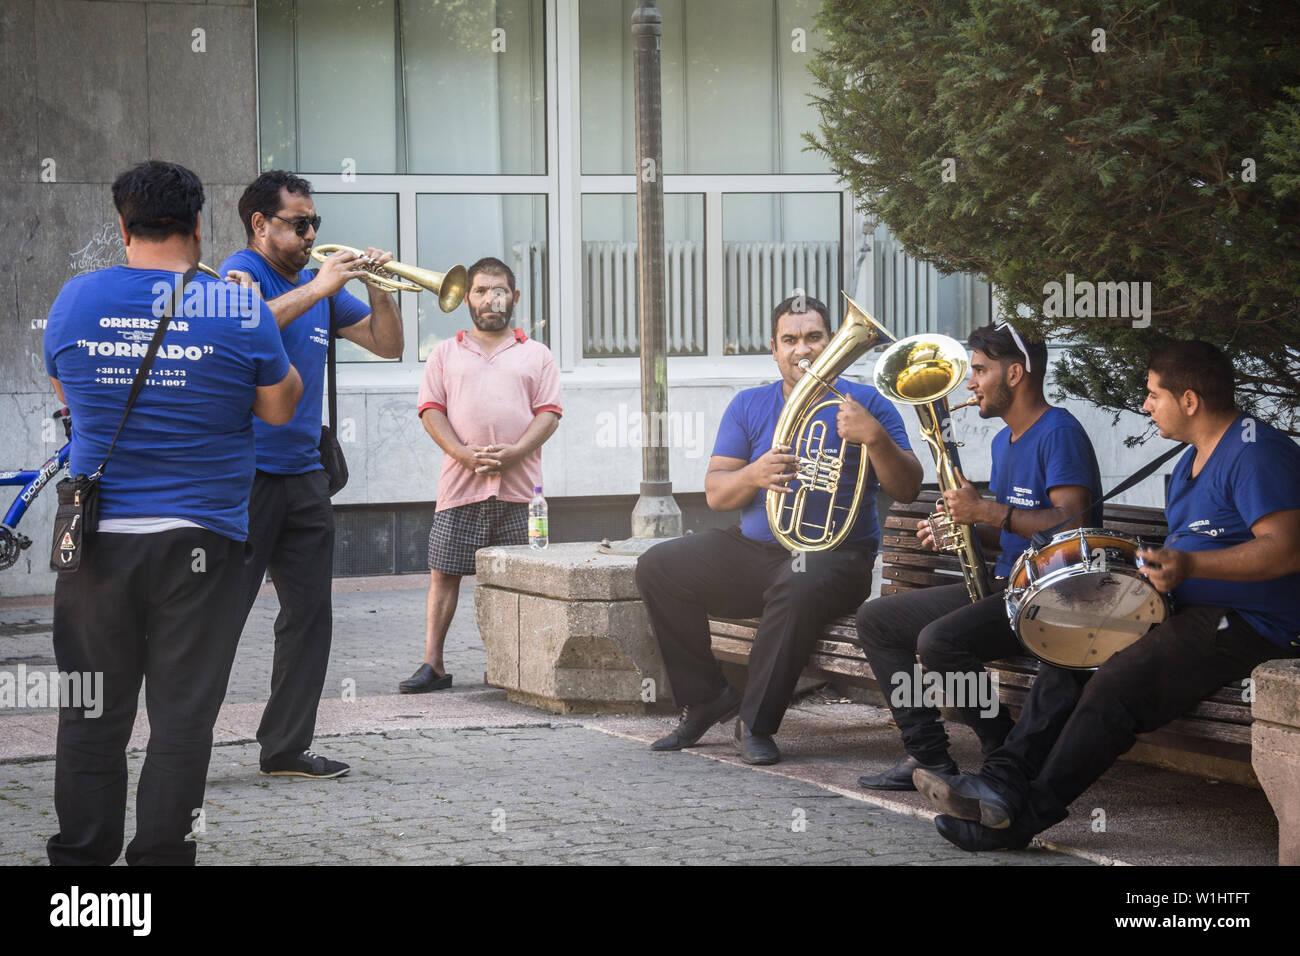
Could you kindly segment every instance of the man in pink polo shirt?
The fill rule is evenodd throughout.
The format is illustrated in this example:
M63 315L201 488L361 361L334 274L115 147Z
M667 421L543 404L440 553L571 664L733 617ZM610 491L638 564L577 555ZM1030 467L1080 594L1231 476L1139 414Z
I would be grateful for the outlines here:
M457 606L461 576L475 573L475 552L484 546L526 544L528 503L541 482L541 446L557 427L562 412L558 370L548 349L509 324L520 295L511 269L497 258L483 258L469 268L466 302L474 327L438 344L428 358L419 394L418 411L425 429L444 452L428 552L431 577L426 609L426 644L424 661L412 676L398 685L401 693L421 693L451 687L452 675L446 672L443 659L444 640Z

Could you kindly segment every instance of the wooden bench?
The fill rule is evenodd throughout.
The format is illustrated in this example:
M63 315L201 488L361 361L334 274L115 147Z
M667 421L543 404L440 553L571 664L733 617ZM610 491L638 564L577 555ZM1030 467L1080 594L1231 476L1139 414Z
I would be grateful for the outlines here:
M1153 746L1237 761L1250 762L1251 718L1250 702L1243 701L1241 685L1228 685L1203 700L1195 709L1156 732L1140 736L1139 741ZM962 581L958 557L920 549L914 531L917 519L930 514L938 492L927 491L911 504L895 504L886 520L882 536L882 596ZM831 683L887 691L891 688L881 687L856 640L856 626L851 615L832 622L814 648L803 676ZM1152 543L1163 542L1168 529L1162 510L1109 504L1104 509L1104 527L1137 535ZM1001 702L1017 716L1037 672L1038 660L1027 656L990 663L987 667L998 674ZM758 621L719 619L710 620L714 657L723 661L746 665Z

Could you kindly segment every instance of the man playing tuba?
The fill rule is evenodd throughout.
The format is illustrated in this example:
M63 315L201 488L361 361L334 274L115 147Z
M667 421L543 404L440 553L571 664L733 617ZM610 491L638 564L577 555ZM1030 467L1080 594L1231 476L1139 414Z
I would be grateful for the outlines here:
M903 737L906 754L893 768L879 775L859 777L859 785L870 789L913 790L912 774L919 768L947 774L958 773L936 708L924 705L916 661L934 674L985 674L983 662L1018 655L1023 651L1009 624L1002 595L1009 571L1033 535L1093 506L1091 526L1101 526L1101 481L1094 450L1084 428L1067 410L1047 404L1043 386L1048 350L1043 342L1024 343L1008 323L977 329L970 338L971 377L966 386L977 397L981 418L1001 418L1007 425L993 440L990 486L995 498L984 498L963 478L962 487L944 490L943 507L955 524L974 525L989 546L1001 547L990 594L972 604L966 585L961 583L889 595L862 605L857 616L858 636ZM976 734L986 755L999 747L1013 725L994 695L991 708L967 699L957 707ZM925 518L917 529L923 545L934 547Z
M819 414L827 449L849 441L865 447L871 461L858 518L841 546L835 550L789 553L775 541L766 514L766 493L789 494L796 460L787 446L772 447L773 432L785 401L805 371L799 362L815 360L831 340L829 309L814 297L800 296L785 299L774 308L771 347L781 380L737 393L723 415L705 481L707 502L713 510L742 509L742 526L679 538L653 547L638 560L636 576L677 702L684 707L678 727L651 745L655 751L679 750L694 745L713 724L739 716L736 729L743 759L750 764L775 764L781 756L773 740L812 646L827 623L852 609L868 595L880 535L874 503L877 487L900 501L914 500L924 473L909 445L899 413L874 388L841 380L831 384L851 398L836 412L828 407ZM750 656L748 681L743 695L730 686L712 655L708 616L761 617ZM856 482L861 448L850 444L839 482L851 494Z

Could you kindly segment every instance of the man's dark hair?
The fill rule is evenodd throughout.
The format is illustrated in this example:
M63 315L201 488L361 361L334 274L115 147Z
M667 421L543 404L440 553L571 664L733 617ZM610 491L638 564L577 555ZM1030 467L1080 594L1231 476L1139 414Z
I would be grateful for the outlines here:
M815 311L820 315L825 325L828 336L832 333L830 313L827 305L815 297L807 295L793 295L783 300L774 307L771 319L771 337L775 340L780 317L787 313L802 314ZM796 304L804 306L796 313L795 310Z
M1028 356L1021 350L1009 328L991 324L974 329L967 342L967 347L972 350L978 350L1000 363L1015 363L1032 365L1032 371L1026 370L1027 376L1041 384L1045 377L1048 360L1048 351L1045 341L1033 339L1021 334Z
M284 170L271 170L261 174L245 189L238 203L238 212L246 232L246 238L251 239L253 235L252 216L260 212L268 219L282 208L281 189L297 195L312 196L311 182Z
M161 240L176 234L185 235L193 233L198 224L198 215L204 204L204 192L198 176L185 167L169 162L150 160L135 165L118 176L112 186L113 201L129 235L151 240Z
M512 294L516 289L514 272L502 261L493 257L484 257L469 266L467 278L467 288L473 288L475 276L480 273L497 276L504 276L507 280L509 287Z
M1159 348L1153 353L1148 363L1148 370L1158 375L1160 388L1168 390L1176 397L1181 397L1188 390L1195 392L1209 411L1224 412L1234 408L1234 372L1231 362L1222 351L1210 343L1198 340L1174 342Z

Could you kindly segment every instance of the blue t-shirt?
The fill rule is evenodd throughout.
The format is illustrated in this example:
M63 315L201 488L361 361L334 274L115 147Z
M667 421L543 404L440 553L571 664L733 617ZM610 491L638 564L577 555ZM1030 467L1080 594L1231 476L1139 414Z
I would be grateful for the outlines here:
M712 454L754 462L771 449L776 424L785 402L781 381L741 391L733 398L723 415ZM910 449L906 431L896 409L872 387L838 379L834 386L860 403L880 422L900 448ZM868 483L863 493L858 518L844 542L878 550L880 537L874 497L879 483L873 466L868 468ZM758 491L742 509L742 534L751 539L775 543L766 515L766 491ZM847 501L856 482L860 464L861 444L849 443L840 480L840 501ZM829 406L815 417L827 426L825 445L828 452L840 448L840 441L836 427L837 406ZM813 523L824 521L827 494L819 493L808 496L804 520ZM798 484L797 480L790 483L793 490Z
M1051 407L1015 441L1011 442L1011 428L1003 428L994 439L991 448L990 488L998 502L1011 505L1018 509L1038 510L1054 508L1048 491L1055 487L1073 485L1091 489L1093 509L1089 526L1102 528L1102 484L1094 449L1084 428L1072 414L1063 408ZM996 576L1008 576L1016 560L1030 544L1028 538L1003 530L1000 536L1002 550L995 569Z
M272 426L260 420L254 422L257 469L274 474L300 474L320 469L319 447L322 419L322 402L330 320L329 301L322 299L280 331L285 349L303 381L303 395L290 422L282 426ZM304 269L295 282L284 278L257 252L244 248L226 259L219 270L223 274L232 269L246 271L259 283L262 297L268 302L312 280L312 271ZM345 290L333 296L335 308L333 335L370 315L370 307Z
M252 409L257 387L277 384L288 374L290 363L269 310L253 292L199 273L187 288L182 305L168 327L145 384L125 424L101 482L100 518L179 517L240 542L247 537L247 507L254 471ZM70 455L70 474L91 474L102 462L122 417L133 380L161 316L181 277L169 271L134 269L122 265L72 278L65 284L51 308L43 341L47 374L60 381L74 424Z
M1166 545L1177 550L1196 551L1229 547L1254 539L1250 529L1257 520L1274 512L1300 509L1300 451L1295 442L1261 420L1242 415L1225 432L1198 476L1190 477L1196 448L1189 448L1176 465L1170 481L1166 511L1170 532ZM1266 581L1242 582L1189 578L1171 593L1177 604L1219 606L1235 609L1261 636L1286 648L1300 645L1300 573Z

